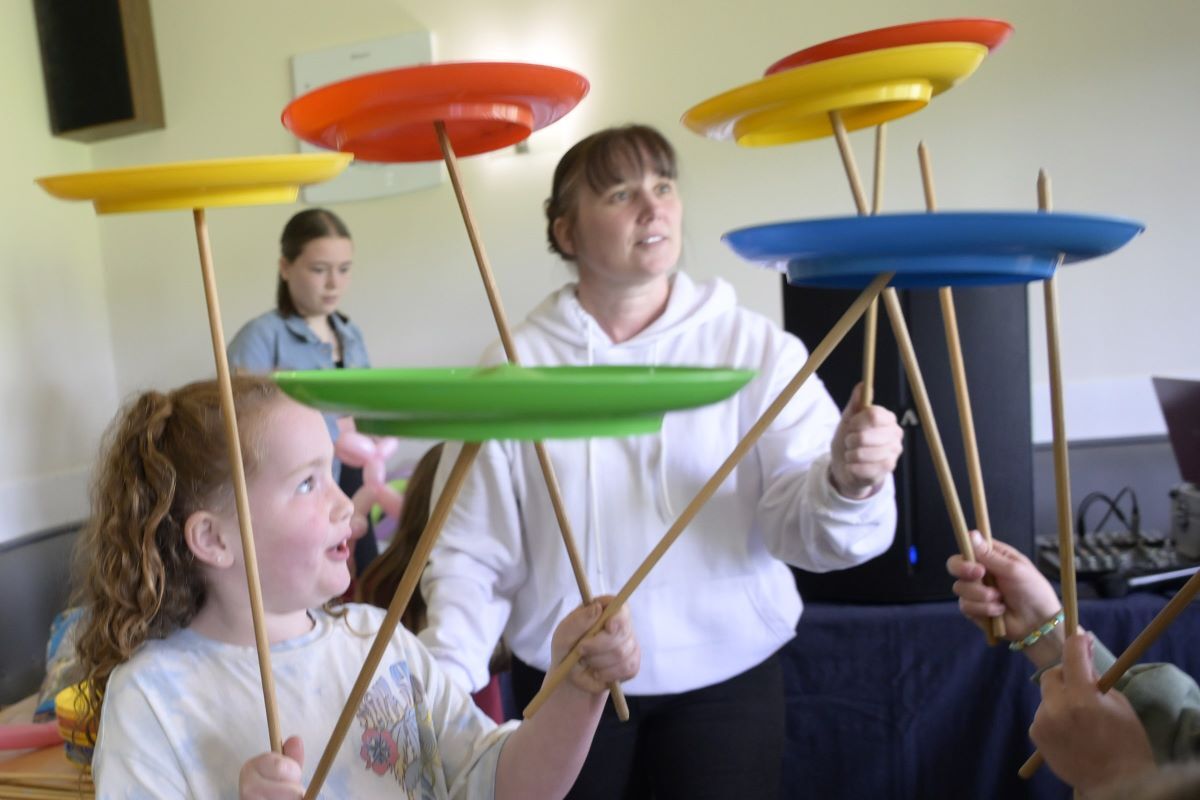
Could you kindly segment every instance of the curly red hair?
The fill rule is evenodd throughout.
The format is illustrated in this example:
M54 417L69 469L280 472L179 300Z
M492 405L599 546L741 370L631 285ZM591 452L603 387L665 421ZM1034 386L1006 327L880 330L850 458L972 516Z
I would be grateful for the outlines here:
M97 713L112 670L130 658L147 639L161 638L189 624L205 601L205 583L182 532L188 516L201 509L227 508L232 500L231 476L217 382L194 382L166 394L148 390L126 405L106 433L91 490L91 514L76 548L76 603L85 609L75 644L87 686L83 697L87 707ZM254 474L261 457L257 435L270 408L284 396L272 379L254 376L237 376L231 381L247 478Z

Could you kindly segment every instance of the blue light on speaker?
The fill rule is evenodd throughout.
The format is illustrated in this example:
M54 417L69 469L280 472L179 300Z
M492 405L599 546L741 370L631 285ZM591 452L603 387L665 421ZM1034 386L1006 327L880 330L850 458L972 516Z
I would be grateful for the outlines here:
M915 566L918 562L918 551L916 545L910 545L908 549L908 558L910 565Z

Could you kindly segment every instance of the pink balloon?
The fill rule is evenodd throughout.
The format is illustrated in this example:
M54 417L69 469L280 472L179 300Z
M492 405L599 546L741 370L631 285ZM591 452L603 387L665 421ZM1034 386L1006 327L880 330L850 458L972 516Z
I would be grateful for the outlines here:
M54 721L42 723L0 725L0 750L10 750L33 749L63 744L63 740L58 731L58 723Z
M335 445L335 454L342 462L355 467L363 467L368 461L374 457L378 449L374 440L369 436L353 431L341 432Z
M372 458L363 465L363 480L366 485L375 485L384 484L386 477L386 464L384 460L379 458Z
M357 491L352 499L356 514L368 515L374 506L379 505L384 513L393 518L398 517L403 501L403 496L388 484L366 484Z
M389 459L399 448L400 443L398 437L380 437L375 440L378 456L384 460Z
M398 517L403 500L403 496L387 483L387 459L399 449L399 440L395 437L372 437L353 431L342 431L335 446L335 454L343 463L363 469L363 486L357 491L352 499L354 507L354 517L352 521L352 531L355 538L365 533L367 520L373 507L379 505L385 514L393 518Z

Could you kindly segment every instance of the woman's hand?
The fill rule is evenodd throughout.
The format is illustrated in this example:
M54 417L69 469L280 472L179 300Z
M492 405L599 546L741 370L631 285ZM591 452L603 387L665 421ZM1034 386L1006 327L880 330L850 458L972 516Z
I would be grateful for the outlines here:
M571 672L571 681L578 688L590 694L598 694L607 690L607 684L613 681L624 681L635 677L640 666L640 648L634 633L631 616L626 605L617 612L595 636L582 641L580 648L582 656ZM552 666L560 663L574 645L600 617L602 610L613 600L612 596L603 596L584 606L580 606L560 622L552 637Z
M1091 637L1085 633L1068 637L1063 653L1063 665L1050 668L1041 677L1042 700L1030 729L1030 736L1056 775L1083 793L1114 784L1155 768L1155 762L1147 735L1129 702L1119 691L1101 693L1096 685L1098 678L1094 669Z
M301 738L293 736L283 743L283 754L270 752L259 755L244 764L239 775L239 795L242 800L293 800L304 796L304 788L301 783L304 752Z
M903 448L903 431L897 423L895 415L887 409L876 405L865 407L861 405L862 383L855 387L835 433L831 446L830 478L835 490L844 497L852 499L865 499L876 492L889 474L893 472Z

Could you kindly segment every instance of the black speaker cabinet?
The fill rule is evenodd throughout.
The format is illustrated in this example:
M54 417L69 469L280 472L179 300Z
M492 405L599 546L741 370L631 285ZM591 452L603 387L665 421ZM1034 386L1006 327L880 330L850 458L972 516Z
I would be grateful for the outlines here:
M1030 554L1033 543L1033 500L1028 316L1025 284L954 289L954 297L993 535ZM898 511L897 539L886 553L857 568L823 574L795 570L800 593L809 600L882 603L936 600L954 597L944 561L957 550L950 521L892 332L881 300L876 351L875 402L894 411L905 429L905 450L895 474ZM969 528L976 526L937 290L900 290L899 296ZM858 292L794 287L784 284L784 320L786 329L800 337L810 349L820 341L854 299ZM863 327L860 322L817 372L841 408L863 373Z
M164 127L164 118L149 4L149 0L34 0L50 123L54 135L81 141L94 141Z

